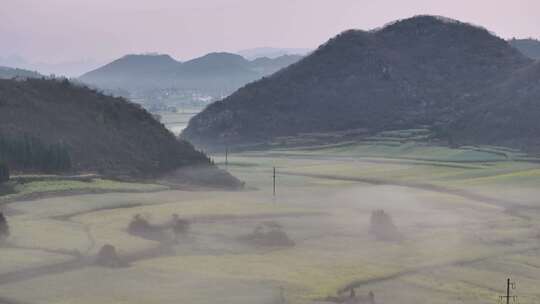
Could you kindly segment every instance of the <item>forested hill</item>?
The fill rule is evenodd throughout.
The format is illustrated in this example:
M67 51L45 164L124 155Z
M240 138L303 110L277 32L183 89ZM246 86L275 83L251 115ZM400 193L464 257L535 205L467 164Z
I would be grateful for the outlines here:
M445 18L430 16L418 16L396 22L372 31L350 30L335 37L299 62L271 76L248 85L223 100L213 103L192 119L182 136L201 146L214 146L264 142L283 136L292 136L305 133L362 129L369 133L387 130L427 127L455 141L494 144L511 144L529 148L535 146L540 133L540 121L534 117L540 117L540 100L537 88L540 84L532 78L525 83L513 80L535 72L527 70L534 62L523 55L506 41L495 36L485 29ZM527 104L528 115L513 108L516 104ZM507 132L500 127L528 132Z
M24 81L18 80L0 80L0 158L8 162L10 169L27 172L52 172L61 171L96 172L112 175L144 176L162 174L183 166L201 165L210 167L210 161L203 153L196 151L190 143L179 140L142 108L123 99L110 97L84 87L77 86L66 80L29 79Z
M503 81L494 85L475 96L464 98L465 103L479 103L471 107L448 126L451 136L463 144L486 143L520 148L531 152L540 153L540 62L536 63L516 71Z

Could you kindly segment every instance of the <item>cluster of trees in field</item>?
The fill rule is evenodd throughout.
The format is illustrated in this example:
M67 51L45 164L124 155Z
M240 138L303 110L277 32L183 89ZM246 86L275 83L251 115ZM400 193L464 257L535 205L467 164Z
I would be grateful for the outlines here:
M400 233L395 225L391 216L383 210L376 210L372 212L370 220L370 226L369 233L377 239L384 241L398 241L403 239L403 237Z
M40 139L26 135L21 137L9 137L0 135L0 181L6 174L9 178L9 172L8 165L13 169L38 171L48 173L65 171L71 169L71 160L68 148L65 144L61 143L51 144L45 144Z
M133 235L134 235L148 239L159 241L168 241L169 239L164 231L171 229L174 235L174 240L178 241L181 236L186 235L190 228L190 220L180 218L177 214L173 214L171 220L165 224L160 225L156 225L149 222L147 218L139 214L136 214L131 221L128 226L128 232Z

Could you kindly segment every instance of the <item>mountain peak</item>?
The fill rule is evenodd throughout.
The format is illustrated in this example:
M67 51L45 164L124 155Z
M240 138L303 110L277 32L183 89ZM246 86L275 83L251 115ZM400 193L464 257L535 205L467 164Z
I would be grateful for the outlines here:
M186 62L186 64L190 64L197 63L197 64L204 63L210 64L215 63L213 64L220 63L224 63L243 64L247 62L247 60L241 56L237 54L230 53L224 52L212 52L198 58L196 58Z
M113 62L120 63L124 62L129 63L164 64L177 64L178 62L169 55L165 54L159 54L150 53L146 54L129 54L122 57Z
M218 73L241 73L249 70L249 61L239 55L225 52L214 52L192 60L185 62L183 66L184 73L207 74Z

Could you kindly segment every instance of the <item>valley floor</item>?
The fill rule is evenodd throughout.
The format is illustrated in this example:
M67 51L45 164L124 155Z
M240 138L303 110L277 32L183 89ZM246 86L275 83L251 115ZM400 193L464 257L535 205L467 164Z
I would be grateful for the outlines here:
M151 188L147 193L108 193L66 196L14 202L5 205L12 233L7 244L0 248L0 303L216 303L282 303L282 296L289 303L315 303L355 286L358 296L374 291L377 303L495 303L504 292L507 276L515 280L520 303L540 303L540 190L540 164L505 157L486 151L465 152L429 147L396 147L401 150L367 152L367 146L305 148L231 154L226 165L221 155L214 158L218 164L246 182L246 190L237 192L215 191L183 191ZM131 235L126 228L135 214L141 214L155 224L166 223L174 213L192 222L190 232L175 242L164 243ZM259 224L278 223L296 245L282 247L258 245L243 241ZM403 239L399 241L379 241L369 234L371 212L380 208L391 216ZM112 244L130 266L114 269L95 266L91 261L104 244ZM277 169L277 196L272 195L272 167Z

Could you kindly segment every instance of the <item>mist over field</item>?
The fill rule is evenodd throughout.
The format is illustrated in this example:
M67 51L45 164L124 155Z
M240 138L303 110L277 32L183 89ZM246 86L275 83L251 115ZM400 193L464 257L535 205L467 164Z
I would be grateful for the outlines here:
M54 1L8 0L0 11L0 37L4 43L0 51L0 304L85 303L295 304L540 303L540 83L538 2L526 0L498 4L491 1L382 1L375 3L352 1L190 1Z

